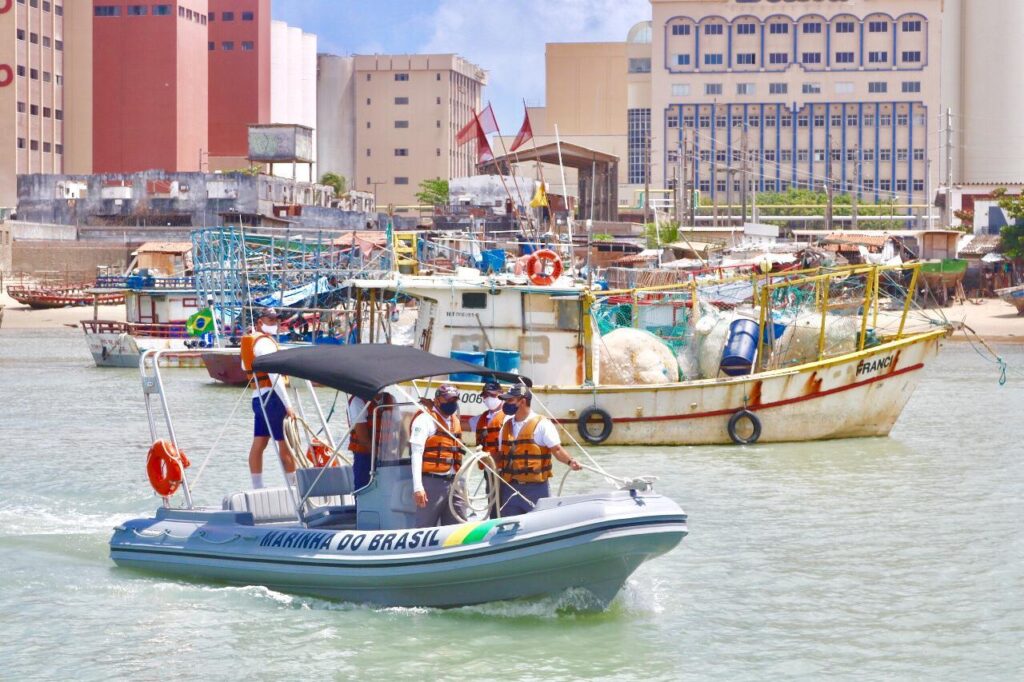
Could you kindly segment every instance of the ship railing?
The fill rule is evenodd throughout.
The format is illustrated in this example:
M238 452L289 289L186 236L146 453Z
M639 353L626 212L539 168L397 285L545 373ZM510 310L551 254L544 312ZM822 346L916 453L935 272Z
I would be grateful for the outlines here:
M150 338L175 339L182 339L189 338L185 323L171 323L167 324L155 323L141 323L107 320L92 319L80 321L80 324L87 334L120 334L125 333L135 336Z

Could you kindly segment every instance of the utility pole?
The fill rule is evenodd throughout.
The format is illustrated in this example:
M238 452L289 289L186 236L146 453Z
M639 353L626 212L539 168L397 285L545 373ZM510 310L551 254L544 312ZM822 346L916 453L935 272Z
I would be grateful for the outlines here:
M649 197L651 164L650 159L651 151L650 147L651 143L651 131L648 129L645 141L644 179L644 222L646 226L650 221L650 204Z
M685 217L689 215L689 206L693 204L689 190L688 165L689 146L687 138L684 132L682 147L679 160L679 174L682 184L680 189L681 191L682 203L678 217L680 225L686 224Z
M675 216L676 220L679 225L683 224L682 210L685 200L685 186L684 173L685 165L683 162L684 144L680 143L677 147L677 153L675 173L675 189L674 194L675 202Z
M691 182L689 202L690 210L690 225L696 228L697 196L698 189L696 179L697 177L698 163L697 142L695 133L692 147L690 151L691 155L690 159L691 163L691 175L690 173Z
M953 153L953 143L952 139L953 127L951 108L947 108L946 115L946 149L947 153L946 166L946 186L945 209L945 228L950 229L952 225L952 193L953 175L952 171Z
M825 219L825 227L830 233L833 228L833 175L832 152L832 142L831 135L828 135L826 142L827 169L826 182L827 204Z
M741 176L742 180L741 189L741 203L742 207L741 222L741 226L746 223L747 213L747 204L749 177L748 152L748 129L746 123L744 123L741 144L742 161L741 170Z
M857 163L857 171L855 174L855 178L853 190L851 194L851 229L856 230L858 227L858 199L861 187L860 179L861 169L861 157L859 148L854 147L854 151L856 155Z

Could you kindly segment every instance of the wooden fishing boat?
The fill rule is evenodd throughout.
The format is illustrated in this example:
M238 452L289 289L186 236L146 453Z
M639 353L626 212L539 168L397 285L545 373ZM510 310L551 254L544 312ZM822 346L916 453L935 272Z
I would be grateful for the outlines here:
M998 289L993 292L1004 301L1012 305L1016 308L1019 315L1024 315L1024 284L1013 287Z
M125 297L123 293L113 292L93 293L84 286L62 287L42 287L13 285L7 287L7 293L17 301L34 309L45 309L95 305L118 305L124 303Z

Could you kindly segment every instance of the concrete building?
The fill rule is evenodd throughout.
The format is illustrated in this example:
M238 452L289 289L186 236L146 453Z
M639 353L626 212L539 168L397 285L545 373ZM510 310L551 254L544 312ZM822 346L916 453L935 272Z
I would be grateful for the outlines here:
M0 0L0 212L15 207L17 197L16 174L34 172L60 173L63 168L64 140L63 128L64 106L64 0L26 2L22 0Z
M271 103L271 57L273 50L271 35L270 0L209 0L209 9L207 17L208 35L209 90L208 96L209 137L207 151L208 157L204 170L229 170L247 167L247 126L272 122Z
M432 55L356 55L350 59L321 54L319 82L320 94L326 101L320 109L320 121L326 127L321 132L319 148L321 157L320 172L332 171L346 175L349 187L374 192L377 206L413 206L420 181L434 177L449 178L474 174L476 159L475 143L456 146L455 135L480 107L482 89L486 82L486 72L455 54ZM354 122L351 130L346 121Z
M313 148L315 162L317 114L317 36L280 21L272 21L271 25L270 102L270 122L276 124L303 125L313 129ZM296 166L297 179L308 182L317 180L316 166ZM273 173L291 178L293 168L275 165Z

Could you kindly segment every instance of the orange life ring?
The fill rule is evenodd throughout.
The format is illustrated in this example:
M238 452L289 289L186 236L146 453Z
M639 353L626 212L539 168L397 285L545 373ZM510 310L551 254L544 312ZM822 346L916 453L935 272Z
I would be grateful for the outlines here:
M306 455L307 459L313 463L318 467L325 467L331 458L332 451L327 444L317 439L313 439L311 445L307 448ZM337 462L335 459L335 466L337 466Z
M538 286L550 286L562 273L563 268L561 258L553 251L544 249L531 254L527 263L527 275L530 282ZM549 263L552 271L547 272Z
M151 446L147 455L147 472L151 485L156 493L163 497L169 497L175 492L183 481L183 470L191 465L183 452L178 451L169 440L157 440Z

